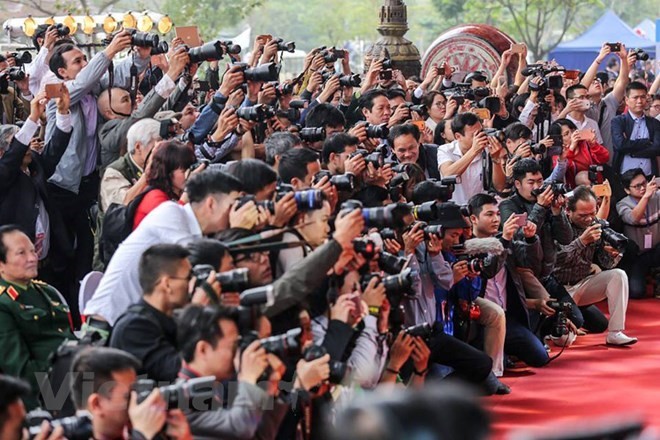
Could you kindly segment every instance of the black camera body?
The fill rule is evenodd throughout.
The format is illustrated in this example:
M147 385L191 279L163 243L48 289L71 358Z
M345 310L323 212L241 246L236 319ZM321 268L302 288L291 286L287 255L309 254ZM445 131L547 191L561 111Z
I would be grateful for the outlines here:
M377 125L365 123L366 133L367 137L373 139L375 138L380 139L386 139L389 135L389 129L385 123Z
M532 154L537 155L542 155L546 153L547 149L546 145L541 143L536 143L538 144L530 144L530 150Z
M51 427L51 431L60 426L63 428L63 437L69 440L87 440L93 437L93 428L92 421L89 415L85 414L78 416L73 416L60 419L53 419L51 414L43 410L37 409L28 413L25 418L25 424L28 428L29 439L34 439L37 435L41 434L41 424L44 420L48 421Z
M26 74L21 68L17 67L11 67L5 71L5 75L4 76L7 80L16 82L17 81L21 81L25 79L26 78Z
M353 191L355 187L355 177L353 174L349 173L337 175L332 175L328 170L322 170L313 176L312 184L316 184L324 177L328 177L331 184L335 186L338 191L345 191L343 192Z
M397 240L397 234L395 230L391 228L385 228L381 230L380 231L380 235L383 240L389 239L393 240Z
M403 329L403 332L413 337L419 337L426 341L430 339L433 333L433 329L430 323L425 322L420 324L414 325Z
M196 408L203 402L209 402L203 406L208 409L212 408L215 395L214 389L216 380L214 376L205 376L191 379L166 386L158 387L161 395L167 404L167 410L178 409L187 409ZM150 379L140 379L133 385L133 389L137 394L137 402L142 403L156 387L156 382Z
M16 67L21 67L26 64L30 64L32 61L32 57L30 53L31 52L25 51L20 54L17 52L10 53L7 57L11 57L14 58Z
M159 46L160 39L158 35L150 33L138 31L137 29L125 29L131 36L131 45L141 47L148 47L155 48Z
M54 25L55 29L57 32L58 37L64 37L69 35L70 34L70 30L67 26L62 23L58 23Z
M495 96L487 96L479 101L477 104L477 108L483 108L488 109L492 116L500 112L500 99Z
M413 290L413 278L411 269L408 268L397 274L391 275L384 277L377 273L367 273L361 277L361 287L364 292L373 277L379 277L385 288L386 294L391 303L398 304L403 296L414 297L415 293Z
M647 61L649 58L649 54L644 51L643 49L639 48L634 48L636 49L632 49L632 53L634 54L637 61Z
M385 164L385 157L383 153L379 150L370 153L365 149L358 149L349 155L349 158L352 158L356 156L361 155L365 160L366 164L371 163L374 169L378 169Z
M240 118L248 121L263 122L275 116L275 110L273 107L262 104L257 104L250 107L241 107L236 110L236 115Z
M620 252L625 250L628 242L628 238L624 235L611 229L608 221L600 219L595 219L593 224L599 224L601 227L601 240L605 243L611 246Z
M408 108L409 111L418 113L420 116L425 117L428 115L428 109L426 105L422 104L416 105L412 103L408 102L405 103L400 105L403 107Z
M551 335L554 337L561 337L569 334L568 317L571 312L572 308L572 304L570 302L548 301L547 305L556 311L555 322L551 330Z
M571 191L571 189L569 185L561 183L554 183L550 184L545 184L539 188L531 190L532 195L537 196L537 197L545 191L549 187L551 186L554 197L556 197L560 195L564 195Z
M385 251L382 251L379 256L378 261L380 269L389 274L395 274L400 273L403 269L405 265L407 260L405 257L401 257L397 256Z
M385 70L389 70L393 69L393 64L391 59L390 58L386 58L382 60L382 69Z
M337 385L342 383L350 372L350 368L346 363L330 359L329 366L330 372L328 380L331 384ZM303 357L306 362L310 362L326 355L327 353L326 349L322 346L316 345L312 345L305 350Z
M374 241L366 238L353 239L353 247L355 252L360 254L368 260L372 260L376 254L376 246Z
M301 140L305 142L312 143L324 141L326 137L326 132L324 127L305 127L300 130L299 135Z
M466 261L467 263L468 270L474 273L480 272L485 268L487 258L489 258L489 254L475 254L471 255L467 254L457 255L457 261Z
M493 137L499 141L500 143L504 144L505 140L506 140L506 136L503 130L500 130L492 128L484 128L483 131L487 136L492 137Z
M296 49L296 43L292 41L286 42L281 38L276 38L274 39L277 43L278 51L288 52L290 53L294 53Z
M604 167L601 165L590 165L588 171L588 177L589 181L593 184L597 184L601 180L599 177L600 173L604 172Z
M267 209L271 214L275 215L275 203L271 200L257 201L255 195L245 195L236 199L236 209L251 201L253 201L257 207L261 207Z
M239 66L243 72L245 81L264 82L269 82L278 81L279 73L279 69L277 64L271 62L269 63L263 64L253 68L250 68L248 64L244 63L234 63L233 66Z

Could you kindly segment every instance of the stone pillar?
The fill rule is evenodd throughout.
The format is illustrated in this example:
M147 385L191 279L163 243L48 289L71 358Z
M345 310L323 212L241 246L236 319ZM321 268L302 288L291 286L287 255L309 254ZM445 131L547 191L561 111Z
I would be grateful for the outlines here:
M377 29L381 36L366 52L364 61L365 71L367 71L372 59L388 57L392 59L394 69L401 70L405 77L413 75L419 75L421 70L421 59L419 51L413 43L403 37L408 30L407 19L407 7L403 1L399 0L385 0L379 14L380 20L380 24Z

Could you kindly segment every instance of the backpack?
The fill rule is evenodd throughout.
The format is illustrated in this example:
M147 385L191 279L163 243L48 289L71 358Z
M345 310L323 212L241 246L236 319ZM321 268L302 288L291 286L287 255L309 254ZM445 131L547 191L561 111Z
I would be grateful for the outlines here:
M113 203L109 206L104 215L100 234L99 245L99 253L101 260L106 267L112 257L119 246L130 234L133 229L133 223L137 209L145 196L152 188L148 188L126 205L122 204Z

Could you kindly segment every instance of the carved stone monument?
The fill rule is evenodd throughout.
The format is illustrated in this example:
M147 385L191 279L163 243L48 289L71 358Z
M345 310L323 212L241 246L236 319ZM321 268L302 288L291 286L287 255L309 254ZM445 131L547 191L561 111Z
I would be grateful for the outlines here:
M419 75L421 68L421 59L419 51L413 43L403 37L408 30L407 19L407 7L403 1L399 0L385 0L379 14L380 20L380 24L377 29L381 36L366 52L364 60L365 72L368 68L373 58L380 59L387 57L391 58L393 64L393 68L401 70L405 77L413 75Z

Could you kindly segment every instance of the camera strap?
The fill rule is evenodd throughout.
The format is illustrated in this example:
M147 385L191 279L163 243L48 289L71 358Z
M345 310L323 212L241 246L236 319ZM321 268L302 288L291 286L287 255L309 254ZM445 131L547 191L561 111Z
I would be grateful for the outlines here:
M130 95L132 108L134 108L136 101L138 89L138 70L135 64L135 52L132 52L132 57L130 71L129 93Z

